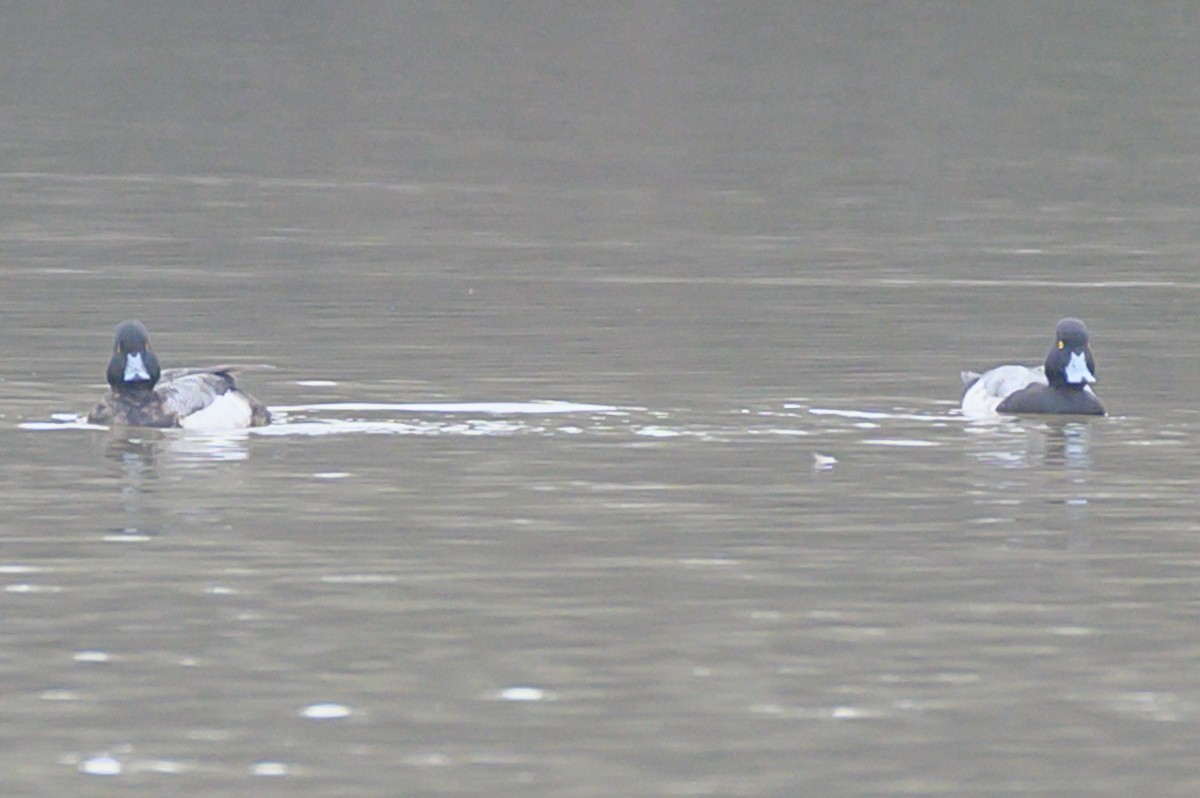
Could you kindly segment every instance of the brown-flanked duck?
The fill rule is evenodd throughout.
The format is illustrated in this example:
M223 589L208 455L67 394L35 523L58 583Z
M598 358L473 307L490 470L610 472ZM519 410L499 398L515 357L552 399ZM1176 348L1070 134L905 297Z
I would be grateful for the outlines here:
M110 389L88 416L88 421L95 424L166 428L177 427L200 430L236 429L270 424L271 414L264 404L238 388L232 375L233 367L180 368L161 371L155 354L151 348L147 329L140 321L130 320L117 325L112 355L107 368L107 379Z

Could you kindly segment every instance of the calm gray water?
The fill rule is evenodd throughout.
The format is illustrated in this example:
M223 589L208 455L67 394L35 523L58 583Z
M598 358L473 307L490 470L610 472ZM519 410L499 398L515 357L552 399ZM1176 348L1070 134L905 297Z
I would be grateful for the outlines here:
M0 744L3 795L499 796L1200 795L1200 526L1195 485L1200 119L1198 14L1186 4L945 4L359 5L288 2L233 8L174 2L126 10L54 2L0 8ZM227 436L86 430L69 423L100 396L112 327L127 316L147 322L163 365L268 364L241 379L280 416L271 428ZM955 414L960 369L1041 360L1061 315L1089 321L1108 418L968 421Z

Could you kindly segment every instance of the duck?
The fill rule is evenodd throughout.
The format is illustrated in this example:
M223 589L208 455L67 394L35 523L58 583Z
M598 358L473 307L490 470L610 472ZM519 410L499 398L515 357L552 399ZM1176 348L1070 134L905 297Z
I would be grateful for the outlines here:
M1095 361L1090 346L1090 336L1084 321L1069 317L1060 320L1056 325L1055 340L1041 367L1033 368L1017 365L1003 365L982 373L964 371L961 375L964 385L961 403L962 414L975 417L997 414L1049 414L1106 415L1106 410L1091 387L1097 382Z
M126 320L116 327L113 348L106 374L109 390L86 418L89 423L110 426L124 426L202 430L222 430L264 426L271 422L271 413L264 404L238 387L232 374L234 367L180 368L161 370L156 355L151 347L147 328L138 320Z

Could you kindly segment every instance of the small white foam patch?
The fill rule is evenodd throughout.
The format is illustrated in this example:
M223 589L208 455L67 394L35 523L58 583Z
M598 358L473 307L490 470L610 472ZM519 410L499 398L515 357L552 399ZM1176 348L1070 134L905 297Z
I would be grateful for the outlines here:
M106 426L88 423L85 419L81 419L49 422L25 422L18 424L18 428L27 430L42 431L67 430L108 430Z
M350 715L352 711L350 707L336 703L316 703L308 706L301 710L301 716L310 719L323 720L344 718Z
M819 408L811 408L807 411L813 415L824 415L854 419L877 420L885 419L890 420L938 421L944 420L935 416L906 413L893 413L877 411L866 411Z
M123 770L122 763L113 757L106 755L102 755L89 758L79 763L78 768L80 772L90 775L111 776L116 776L121 774Z
M505 701L520 702L533 702L546 700L550 697L547 692L539 688L530 686L512 686L499 691L496 697L501 700Z
M5 592L12 593L53 593L62 592L63 588L56 586L21 583L22 584L10 584L4 588Z
M1075 385L1095 383L1097 380L1088 367L1086 360L1086 355L1082 352L1076 352L1071 355L1068 365L1065 370L1065 376L1067 383Z
M206 407L181 419L180 424L184 429L196 431L213 431L245 428L250 426L252 414L250 405L243 395L235 391L230 391L218 397Z
M657 426L647 426L636 430L635 434L646 437L663 438L669 438L678 437L685 434L678 430Z

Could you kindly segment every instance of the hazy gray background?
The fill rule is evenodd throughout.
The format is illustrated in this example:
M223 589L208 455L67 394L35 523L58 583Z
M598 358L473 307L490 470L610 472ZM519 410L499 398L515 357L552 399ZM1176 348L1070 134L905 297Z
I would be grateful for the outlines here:
M159 3L99 5L49 2L0 7L0 624L0 761L6 795L991 795L1196 795L1200 710L1195 375L1200 362L1196 262L1200 176L1200 10L1172 3L504 4ZM229 361L275 365L242 378L269 405L292 408L265 434L217 438L36 429L57 414L84 413L100 394L112 327L131 315L148 323L163 366ZM1108 419L970 424L953 415L960 369L1041 360L1062 315L1089 322ZM320 408L319 403L531 402L550 399L615 407L566 413ZM307 719L304 707L329 702L349 710L345 718ZM815 451L839 461L814 470Z

